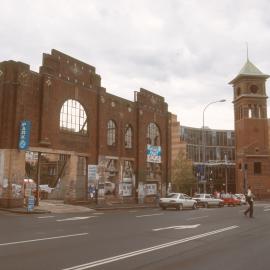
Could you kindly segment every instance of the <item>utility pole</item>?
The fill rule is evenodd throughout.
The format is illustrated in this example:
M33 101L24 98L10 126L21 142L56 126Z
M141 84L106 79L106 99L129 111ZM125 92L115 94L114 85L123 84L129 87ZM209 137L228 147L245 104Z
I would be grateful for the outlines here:
M226 195L228 192L228 182L227 167L227 154L225 154L225 189Z
M221 99L221 100L211 102L206 105L203 110L203 118L202 135L202 140L203 148L202 146L203 156L203 181L204 193L206 193L206 142L205 125L205 118L204 113L205 115L205 110L212 104L220 102L224 102L226 101L225 99Z
M38 206L39 206L39 192L40 176L40 168L41 156L41 152L38 152L38 156L37 169L37 176L36 191L36 201L35 205Z

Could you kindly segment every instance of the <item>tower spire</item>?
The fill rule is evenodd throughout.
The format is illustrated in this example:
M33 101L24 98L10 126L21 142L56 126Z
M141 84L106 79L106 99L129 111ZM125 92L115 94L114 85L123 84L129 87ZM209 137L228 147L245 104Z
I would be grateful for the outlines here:
M249 61L249 53L248 46L248 42L246 42L246 51L247 57L247 61Z

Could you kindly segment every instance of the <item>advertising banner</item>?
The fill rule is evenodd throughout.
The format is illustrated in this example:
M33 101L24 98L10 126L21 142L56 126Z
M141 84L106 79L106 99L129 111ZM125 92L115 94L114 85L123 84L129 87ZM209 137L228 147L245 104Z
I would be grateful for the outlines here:
M125 182L119 184L119 194L123 196L132 196L132 183L123 183Z
M27 120L22 120L24 121L21 121L20 125L19 138L18 147L20 150L24 150L28 149L30 141L30 135L31 125L31 121Z
M97 178L97 165L90 165L89 163L88 168L88 180L91 181L95 181Z
M145 195L153 195L157 194L157 184L146 184L145 183L144 188Z
M161 146L157 146L147 145L147 162L157 163L161 163Z

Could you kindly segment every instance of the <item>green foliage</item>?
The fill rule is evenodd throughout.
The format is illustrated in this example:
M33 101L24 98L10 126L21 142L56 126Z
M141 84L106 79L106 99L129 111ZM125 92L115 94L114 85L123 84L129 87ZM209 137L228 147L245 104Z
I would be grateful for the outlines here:
M173 165L172 172L172 182L173 188L175 192L180 192L188 194L190 194L195 187L196 185L196 178L194 175L192 167L192 162L186 159L186 155L184 151L182 149L178 154L177 158L174 163Z

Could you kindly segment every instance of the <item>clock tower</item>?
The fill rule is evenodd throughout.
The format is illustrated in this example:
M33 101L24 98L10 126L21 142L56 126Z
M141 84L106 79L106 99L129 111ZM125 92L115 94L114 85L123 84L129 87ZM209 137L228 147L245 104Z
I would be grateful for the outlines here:
M267 107L267 98L265 86L266 81L269 75L263 73L253 64L247 58L247 61L239 73L230 83L233 87L234 95L233 101L234 107L234 111L236 154L236 192L241 193L246 192L248 185L251 185L254 193L257 198L263 198L270 197L270 156L268 130Z

